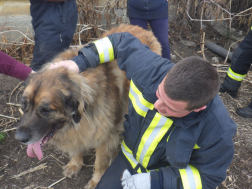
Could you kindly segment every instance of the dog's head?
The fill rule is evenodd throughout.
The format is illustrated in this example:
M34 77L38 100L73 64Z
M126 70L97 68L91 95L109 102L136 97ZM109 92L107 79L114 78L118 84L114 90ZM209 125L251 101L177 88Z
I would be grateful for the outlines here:
M80 121L81 117L80 109L78 110L80 104L79 100L80 96L78 83L74 82L72 78L74 74L68 71L64 68L60 68L55 70L48 70L32 74L25 83L26 86L22 98L22 109L24 113L15 135L15 138L23 143L28 145L27 154L32 157L37 157L42 160L42 155L41 146L54 136L55 133L63 127L71 127ZM82 78L82 80L86 78Z

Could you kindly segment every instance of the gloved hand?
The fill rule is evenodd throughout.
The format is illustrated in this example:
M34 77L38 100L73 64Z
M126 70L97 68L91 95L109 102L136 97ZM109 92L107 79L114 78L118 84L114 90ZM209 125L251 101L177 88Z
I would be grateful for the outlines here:
M126 169L124 171L121 179L122 183L121 182L123 189L149 189L151 188L150 181L150 173L141 173L133 175Z

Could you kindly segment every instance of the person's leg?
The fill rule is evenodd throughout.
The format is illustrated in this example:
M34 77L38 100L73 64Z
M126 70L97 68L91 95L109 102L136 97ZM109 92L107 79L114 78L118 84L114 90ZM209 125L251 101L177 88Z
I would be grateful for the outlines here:
M51 60L55 56L59 53L68 48L71 42L74 33L76 28L78 14L77 9L76 1L72 0L63 2L57 2L39 1L31 0L31 8L32 24L34 29L35 35L35 45L33 53L33 59L31 63L31 66L34 71L36 71L40 69L42 65Z
M170 49L168 38L168 18L163 18L165 19L161 19L149 20L150 25L154 34L157 38L160 43L161 43L162 49L162 57L171 60Z
M136 25L141 27L146 30L147 28L148 20L141 19L130 17L129 18L131 26L132 25Z
M121 177L124 170L127 169L132 173L132 169L129 163L126 159L121 150L119 153L112 163L106 171L99 182L96 187L96 189L122 189L121 182Z
M252 54L252 32L251 29L244 39L239 45L234 52L232 56L231 66L228 71L224 81L221 85L220 90L220 92L226 92L232 96L232 97L236 97L239 89L243 80L251 66Z

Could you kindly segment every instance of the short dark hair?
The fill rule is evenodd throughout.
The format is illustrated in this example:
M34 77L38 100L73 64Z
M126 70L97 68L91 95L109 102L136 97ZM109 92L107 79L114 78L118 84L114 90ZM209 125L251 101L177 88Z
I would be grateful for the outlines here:
M220 80L219 75L216 69L206 60L202 58L194 56L192 56L183 59L174 65L168 72L165 79L164 84L164 90L167 96L173 100L186 102L188 103L187 110L191 110L196 109L202 107L212 100L218 93L220 85Z

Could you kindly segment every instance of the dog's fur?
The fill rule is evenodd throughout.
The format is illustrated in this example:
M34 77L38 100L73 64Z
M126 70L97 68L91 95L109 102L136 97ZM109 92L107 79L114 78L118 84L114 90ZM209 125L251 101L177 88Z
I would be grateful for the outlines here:
M68 177L77 176L83 164L83 153L88 150L94 148L96 149L95 170L92 178L85 188L91 189L95 188L101 177L109 165L111 160L116 154L119 144L120 134L123 130L124 115L127 111L129 84L124 72L119 69L116 60L112 62L100 65L96 68L92 69L90 68L80 74L76 74L62 67L55 70L45 69L30 75L26 82L27 84L23 94L22 101L24 114L17 130L15 138L26 144L32 144L36 143L49 134L50 143L69 154L70 158L70 162L64 167L64 175ZM121 25L104 33L102 37L106 36L113 33L124 32L129 32L141 40L141 42L149 46L155 52L160 55L161 53L161 46L153 34L137 26L125 25ZM77 55L79 48L72 50L68 50L56 57L52 62L57 62L70 59Z

